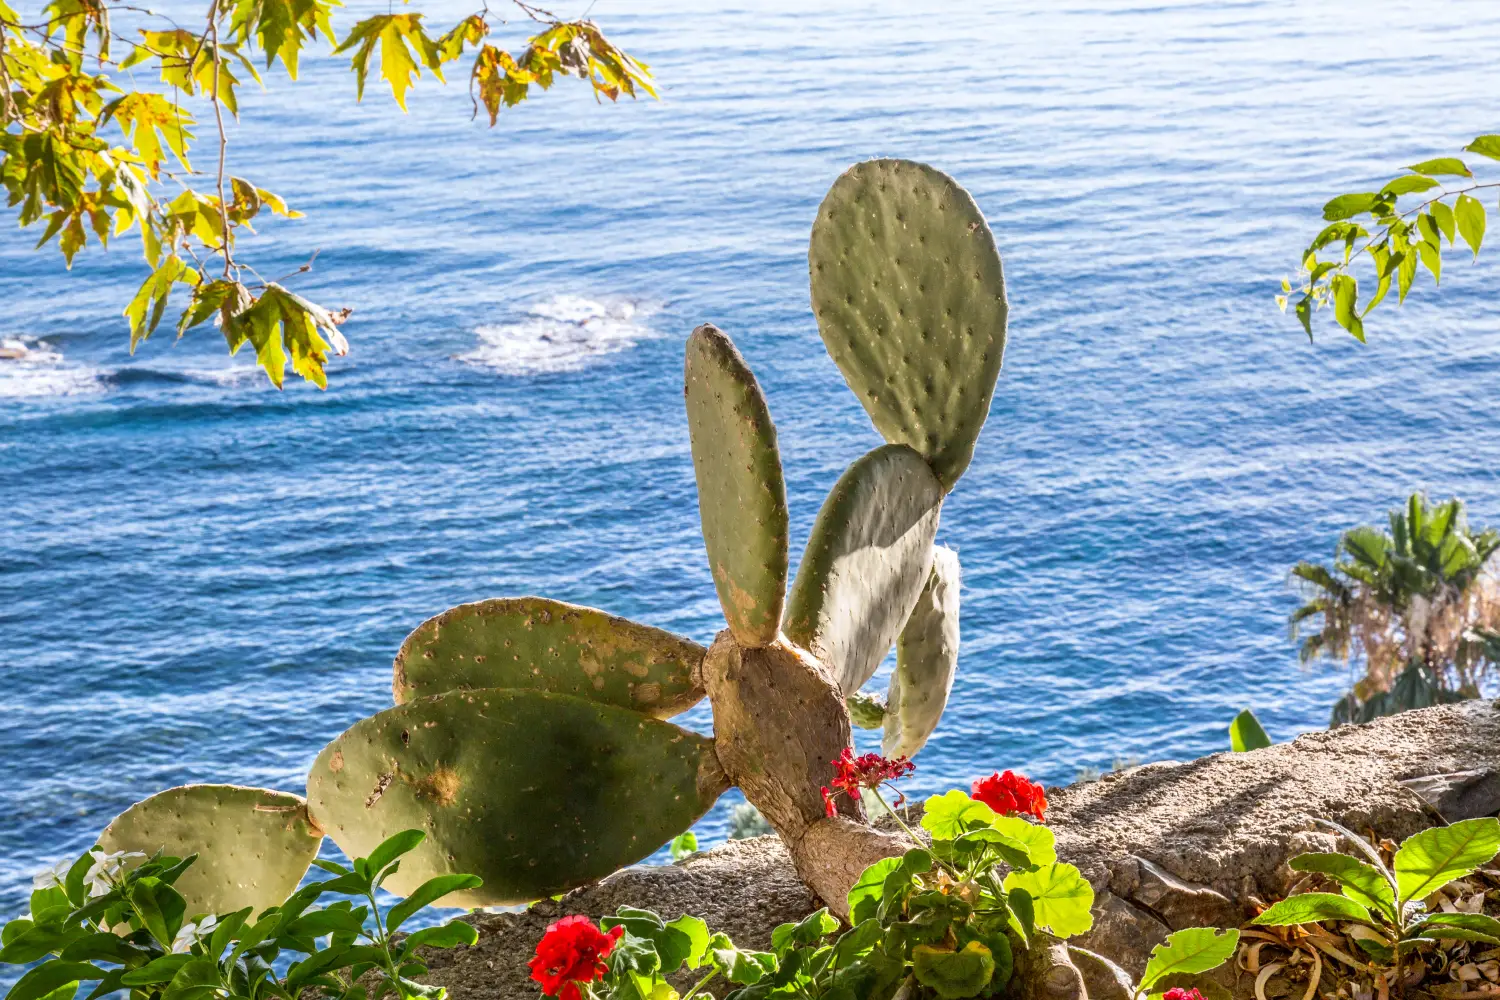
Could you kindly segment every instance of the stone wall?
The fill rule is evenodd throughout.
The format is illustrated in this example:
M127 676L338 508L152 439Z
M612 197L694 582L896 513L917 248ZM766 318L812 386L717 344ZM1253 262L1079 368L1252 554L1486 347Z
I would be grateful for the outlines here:
M1198 925L1237 926L1288 887L1287 858L1307 850L1334 850L1335 838L1315 820L1330 819L1361 832L1371 829L1396 841L1436 822L1500 813L1500 702L1474 701L1306 735L1286 744L1248 753L1222 753L1187 763L1156 763L1050 793L1049 825L1057 833L1059 858L1077 865L1096 889L1095 928L1079 942L1139 973L1149 950L1171 930ZM521 914L475 914L481 938L475 947L435 956L430 981L448 986L454 1000L530 1000L539 996L525 965L546 925L564 914L583 913L597 918L625 904L653 909L668 919L690 911L749 948L766 948L772 927L811 912L819 904L796 878L783 845L774 836L729 843L674 865L636 867ZM1080 994L1077 974L1048 975L1041 964L1026 994L1063 1000ZM1095 994L1108 996L1110 985L1093 969L1081 972Z

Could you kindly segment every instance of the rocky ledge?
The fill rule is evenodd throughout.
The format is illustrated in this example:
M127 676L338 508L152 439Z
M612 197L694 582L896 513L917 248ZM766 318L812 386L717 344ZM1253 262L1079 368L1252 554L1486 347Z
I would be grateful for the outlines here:
M1306 735L1288 743L1248 753L1222 753L1186 763L1156 763L1050 793L1049 824L1057 834L1059 858L1077 865L1096 889L1095 926L1079 943L1139 973L1151 948L1173 930L1196 925L1240 926L1260 902L1278 899L1289 886L1287 859L1301 852L1335 850L1335 837L1314 822L1321 818L1397 840L1435 823L1500 813L1500 702L1471 701ZM481 934L475 947L434 955L429 981L449 987L453 1000L532 1000L539 994L525 967L546 925L567 913L599 918L623 905L651 908L667 919L694 912L747 948L766 948L775 925L802 917L820 905L797 878L782 843L772 836L726 844L669 866L639 866L522 913L477 913L469 917ZM1083 996L1086 986L1099 998L1118 992L1097 969L1037 965L1024 993L1061 1000Z

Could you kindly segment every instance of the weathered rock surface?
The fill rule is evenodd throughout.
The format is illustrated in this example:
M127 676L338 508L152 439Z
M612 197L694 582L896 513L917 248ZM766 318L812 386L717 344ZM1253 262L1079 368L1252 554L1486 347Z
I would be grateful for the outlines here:
M541 901L522 913L476 913L466 918L476 925L480 936L475 947L429 953L432 973L423 980L448 987L452 1000L536 1000L541 994L526 965L547 925L566 915L585 914L597 919L626 905L652 909L668 921L688 912L703 918L712 930L727 932L739 946L760 950L769 949L771 930L781 923L802 918L820 906L795 873L790 856L778 837L772 835L730 842L670 866L640 866L621 870L598 884L572 892L559 901Z
M1286 859L1302 851L1335 849L1335 839L1314 821L1322 818L1398 840L1438 821L1437 809L1451 820L1500 810L1500 702L1472 701L1302 736L1295 741L1248 753L1223 753L1186 763L1154 764L1050 793L1049 825L1057 832L1059 857L1078 866L1096 889L1096 928L1078 942L1139 973L1148 951L1171 930L1205 924L1236 926L1251 915L1255 901L1275 899L1289 887ZM476 946L435 960L430 981L448 986L455 1000L507 1000L537 997L525 965L546 925L565 914L605 915L623 904L648 907L668 918L692 911L748 948L765 948L774 925L810 913L818 904L796 878L788 856L774 836L727 844L673 866L634 868L521 914L475 914L482 938ZM1076 974L1038 962L1039 981L1025 984L1029 997L1063 1000L1081 995ZM1097 969L1080 969L1098 997L1113 995Z

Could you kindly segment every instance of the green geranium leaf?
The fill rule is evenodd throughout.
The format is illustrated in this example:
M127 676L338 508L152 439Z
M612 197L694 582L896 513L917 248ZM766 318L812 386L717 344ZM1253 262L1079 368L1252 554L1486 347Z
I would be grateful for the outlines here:
M686 914L667 923L666 928L687 938L688 950L685 963L688 969L698 969L705 960L710 934L706 924L701 918Z
M1349 897L1339 894L1314 892L1300 894L1279 902L1254 919L1253 924L1268 926L1285 926L1334 920L1349 920L1369 924L1374 923L1367 908Z
M941 795L929 797L925 802L921 826L930 832L935 840L953 840L971 830L990 826L998 815L988 806L972 799L961 790L954 789Z
M1077 868L1069 864L1051 863L1033 872L1009 872L1002 885L1007 893L1015 889L1023 889L1031 898L1035 924L1049 930L1055 937L1064 938L1086 933L1092 925L1091 909L1094 899L1094 893L1090 884L1083 879Z
M723 933L715 933L710 940L708 950L713 966L731 983L749 985L757 983L768 974L777 971L777 958L771 953L749 951L740 949Z
M931 988L944 1000L957 1000L975 996L988 985L994 973L995 963L990 949L977 941L972 941L956 952L928 945L917 945L912 954L913 972L917 981Z
M1165 941L1154 948L1139 984L1139 990L1147 991L1166 976L1178 974L1193 974L1206 972L1221 965L1232 956L1239 940L1239 930L1231 929L1220 932L1217 928L1195 927L1171 933Z
M1380 910L1388 919L1395 921L1396 915L1394 888L1383 873L1372 865L1346 855L1334 853L1308 853L1293 858L1288 865L1295 871L1316 872L1327 876L1340 884L1345 895L1366 907Z
M786 923L777 927L772 933L772 948L780 956L793 945L811 945L838 930L839 922L825 906L797 923Z
M952 842L955 848L961 850L977 850L987 848L992 850L1007 864L1013 867L1022 868L1030 867L1032 863L1030 849L1027 844L1006 835L995 829L988 828L972 831L963 835Z
M1455 879L1468 875L1500 853L1500 819L1490 817L1463 821L1422 831L1407 839L1396 853L1393 863L1398 885L1400 903L1423 898Z
M1017 816L996 816L990 822L990 828L1026 846L1032 865L1046 865L1056 862L1055 836L1050 829Z

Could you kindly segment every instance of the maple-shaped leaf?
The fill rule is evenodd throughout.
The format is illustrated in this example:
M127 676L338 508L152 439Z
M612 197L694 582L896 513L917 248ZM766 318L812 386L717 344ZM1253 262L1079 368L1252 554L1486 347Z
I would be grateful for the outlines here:
M154 180L158 178L161 164L167 161L162 144L173 153L186 170L191 172L192 168L187 158L188 142L194 136L187 128L194 123L192 117L161 94L144 92L131 92L105 106L100 116L101 125L115 119Z
M338 53L357 46L351 62L357 77L357 97L361 100L372 59L378 58L382 77L390 83L396 103L405 111L405 94L415 79L420 77L420 66L426 65L439 80L443 80L440 55L437 44L426 34L421 24L422 15L414 13L378 15L356 23L344 40L334 51ZM378 44L379 56L374 55Z
M460 21L454 28L440 37L437 42L439 58L442 63L455 61L462 56L467 46L477 45L489 34L490 28L482 14L473 14Z
M247 342L255 348L258 362L278 389L282 388L289 353L294 371L321 388L326 388L325 364L330 351L340 355L347 354L348 343L337 328L344 318L306 300L275 283L268 283L262 295L249 307L225 320L223 330L233 355Z
M535 76L520 67L515 59L507 52L485 43L476 57L471 73L470 89L477 113L479 104L483 104L489 116L491 126L495 126L501 106L510 107L527 98L530 83L535 81Z
M195 286L202 281L199 272L182 261L175 253L163 260L144 281L124 312L130 323L131 338L130 349L132 354L139 343L148 338L159 324L175 284L182 283Z
M300 55L304 42L316 39L319 34L331 42L335 39L331 18L333 8L342 5L336 0L236 0L229 29L237 44L242 46L257 45L266 55L266 65L268 69L279 57L293 80L297 79Z

